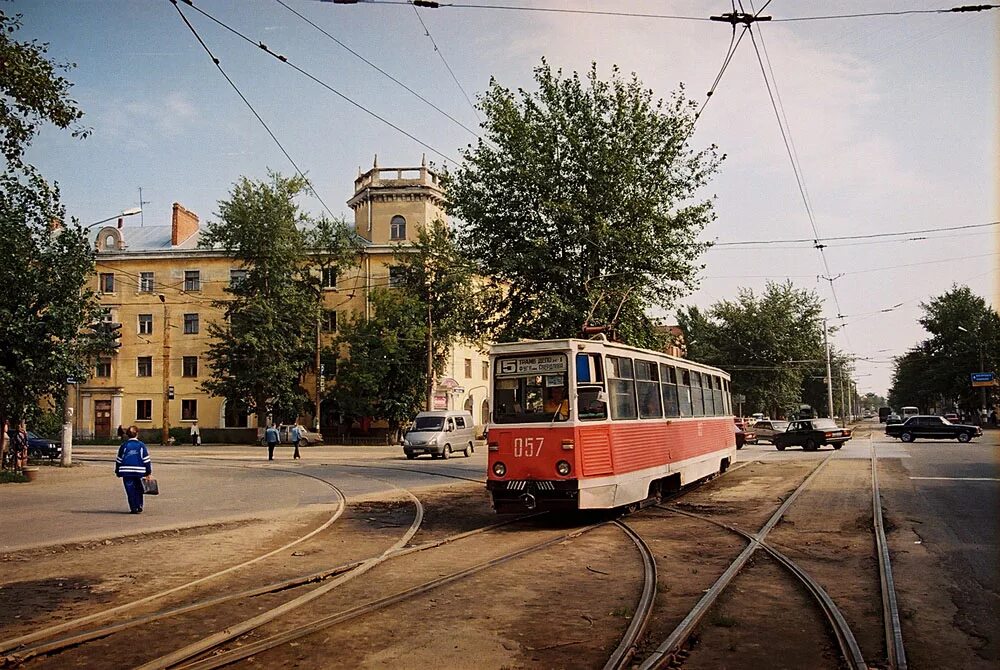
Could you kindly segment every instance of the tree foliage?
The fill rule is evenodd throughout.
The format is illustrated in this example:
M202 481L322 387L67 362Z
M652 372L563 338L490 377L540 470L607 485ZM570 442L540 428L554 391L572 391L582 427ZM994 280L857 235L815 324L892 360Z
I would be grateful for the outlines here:
M57 189L49 185L30 167L24 167L20 175L9 173L0 176L0 254L6 261L0 265L0 376L0 419L31 417L37 413L39 400L46 396L63 397L67 377L88 378L93 358L112 349L107 331L99 332L87 327L99 321L103 313L88 285L94 266L93 251L83 230L76 223L57 231L50 229L53 221L61 221L64 215Z
M20 166L24 152L42 124L49 122L64 130L82 118L83 113L68 95L71 84L67 79L56 74L58 70L68 70L76 65L54 63L45 56L49 45L35 41L19 42L12 37L21 26L21 15L10 15L0 9L0 149L11 166ZM78 126L73 132L74 137L87 135L89 131Z
M790 282L778 284L769 282L760 297L750 289L740 289L737 299L720 301L704 312L695 306L678 311L678 322L685 335L688 354L692 359L719 367L731 373L731 392L745 396L744 411L748 413L758 411L774 416L782 416L792 407L804 402L822 411L826 406L825 384L820 380L826 375L820 300L815 293L797 288Z
M209 224L199 243L204 247L224 249L233 254L247 274L228 288L232 298L215 303L223 311L226 319L210 323L209 334L215 339L206 354L213 376L202 385L208 392L248 407L257 414L259 427L263 425L269 413L282 420L298 417L308 399L299 382L303 373L314 361L317 323L320 312L318 280L310 269L317 263L335 266L352 258L355 251L349 235L339 232L336 222L322 221L315 224L296 204L296 198L308 185L299 177L288 178L272 173L268 181L238 180L227 199L219 203L218 221Z
M983 391L971 386L971 373L996 371L1000 358L1000 316L980 297L976 295L966 286L954 286L949 291L920 305L924 315L918 321L931 335L896 360L889 400L893 406L916 405L924 411L935 409L943 411L957 407L970 411L983 407Z
M349 350L349 357L339 363L335 387L327 394L335 409L349 421L369 417L387 420L392 433L397 433L401 425L422 408L428 381L426 373L425 308L409 291L379 287L372 292L373 314L368 320L360 313L348 317L339 327L338 342Z
M493 322L498 340L577 336L589 314L591 324L613 325L626 342L651 346L659 340L645 310L654 306L669 308L675 299L694 288L698 255L705 249L695 238L714 217L711 202L695 197L720 165L714 147L696 151L688 145L694 123L693 104L678 90L668 101L656 100L634 75L624 79L615 67L610 82L599 79L595 64L586 75L564 76L544 62L534 70L537 91L512 91L493 80L481 101L485 133L475 146L463 152L464 163L447 179L453 213L464 222L460 244L479 264L480 273L506 287Z
M110 333L89 328L102 316L95 295L87 286L94 269L94 252L77 222L61 227L65 216L57 185L51 185L32 167L22 162L23 155L41 124L48 122L65 129L83 114L67 96L70 82L54 73L62 67L45 58L47 46L33 42L17 42L13 36L20 27L20 17L0 12L0 148L7 162L0 180L0 254L5 260L0 266L0 392L0 420L29 418L38 413L40 400L46 396L63 397L67 377L87 378L94 356L111 351Z

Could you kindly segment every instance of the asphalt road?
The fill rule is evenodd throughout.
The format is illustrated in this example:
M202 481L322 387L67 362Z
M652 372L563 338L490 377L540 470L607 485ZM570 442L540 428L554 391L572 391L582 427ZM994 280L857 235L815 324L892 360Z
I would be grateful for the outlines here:
M292 461L290 447L278 447L274 461L268 463L264 447L209 446L201 447L150 447L154 474L160 484L161 496L147 498L143 515L130 515L120 480L114 476L115 447L75 447L73 469L41 466L38 479L32 484L7 484L0 487L0 553L48 545L77 543L148 532L293 513L307 509L333 508L340 498L329 483L333 483L349 498L383 494L399 487L413 489L469 479L485 481L486 449L481 447L469 458L458 456L446 461L421 458L408 462L399 447L311 447L302 449L302 460Z

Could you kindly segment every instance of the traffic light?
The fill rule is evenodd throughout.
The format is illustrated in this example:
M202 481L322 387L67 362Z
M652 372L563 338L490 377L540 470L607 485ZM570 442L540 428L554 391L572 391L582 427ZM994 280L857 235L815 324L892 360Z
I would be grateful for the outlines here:
M116 351L121 348L121 332L122 324L119 322L105 322L104 321L107 335L111 343L111 347Z

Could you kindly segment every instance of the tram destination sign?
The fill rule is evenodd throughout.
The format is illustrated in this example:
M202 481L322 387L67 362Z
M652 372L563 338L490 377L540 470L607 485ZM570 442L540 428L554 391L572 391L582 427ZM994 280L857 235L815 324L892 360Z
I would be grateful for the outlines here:
M508 358L500 359L497 377L512 376L522 376L536 374L545 374L565 372L567 368L566 355L544 355L538 356Z

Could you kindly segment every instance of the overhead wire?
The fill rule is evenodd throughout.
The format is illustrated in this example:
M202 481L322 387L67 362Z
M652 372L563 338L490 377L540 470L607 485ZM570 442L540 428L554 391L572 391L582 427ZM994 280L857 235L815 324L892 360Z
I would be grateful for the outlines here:
M279 4L347 51L408 92L433 109L466 131L475 136L479 136L477 131L469 127L441 108L426 98L418 92L340 40L310 19L291 7L282 0L274 0Z
M273 51L262 41L254 40L206 11L194 5L192 0L169 0L176 7L178 2L182 2L225 30L263 51L327 90L359 110L379 121L439 156L444 160L457 165L459 161L426 142L384 117L351 98L304 69L293 63L286 57ZM185 16L185 22L193 30Z
M182 11L177 0L169 0L176 9L182 20L211 59L219 71L236 93L257 119L288 161L292 165L296 172L308 185L312 194L330 215L334 216L332 210L328 207L311 182L274 133L258 112L223 68L220 61L214 54ZM181 0L198 11L188 0Z
M435 51L438 55L453 80L465 98L477 119L481 123L482 119L476 107L460 82L454 72L424 21L416 4L413 4L412 7L424 31L425 35L430 41Z

